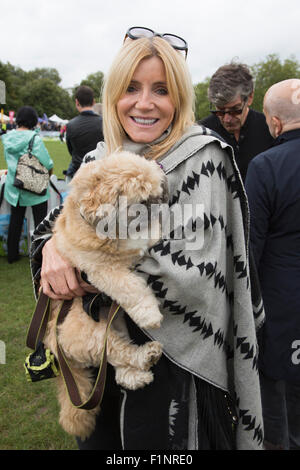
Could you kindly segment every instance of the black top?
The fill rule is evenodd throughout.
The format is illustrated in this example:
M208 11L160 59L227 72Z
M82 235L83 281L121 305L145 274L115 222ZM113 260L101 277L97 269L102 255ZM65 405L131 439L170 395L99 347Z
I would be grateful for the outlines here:
M239 141L237 142L233 134L230 134L223 126L217 116L211 115L199 121L199 123L218 133L225 141L227 143L233 147L237 165L240 171L243 181L245 181L248 165L252 158L260 153L265 151L273 145L274 140L270 134L263 114L254 110L250 109L246 120L240 131Z
M267 376L277 380L283 380L300 385L300 258L300 133L300 129L284 132L275 140L275 144L272 148L253 159L249 166L245 185L248 196L250 211L250 240L258 269L266 316L266 320L263 331L263 339L260 349L260 367Z
M91 111L84 111L67 123L66 140L67 146L69 151L72 156L72 166L75 171L78 169L81 164L83 157L90 151L94 150L99 142L104 140L102 128L102 117Z

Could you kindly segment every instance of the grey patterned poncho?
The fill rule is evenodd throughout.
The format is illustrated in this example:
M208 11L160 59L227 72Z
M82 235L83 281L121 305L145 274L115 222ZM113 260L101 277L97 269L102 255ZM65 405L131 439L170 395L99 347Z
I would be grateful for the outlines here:
M231 148L205 128L193 125L182 138L160 161L168 178L170 196L169 205L203 204L203 246L196 250L187 250L185 239L164 238L153 247L138 267L138 271L144 276L160 301L164 320L160 329L144 332L151 338L159 341L163 344L165 356L185 370L225 391L229 392L235 401L238 418L237 435L237 449L258 449L262 447L263 437L262 415L257 361L258 351L256 331L263 322L264 312L260 295L249 268L248 239L249 220L247 201ZM105 145L99 143L97 149L85 157L85 163L103 156ZM125 143L124 148L142 154L147 151L148 146ZM50 236L41 232L35 238ZM33 275L38 270L32 261Z

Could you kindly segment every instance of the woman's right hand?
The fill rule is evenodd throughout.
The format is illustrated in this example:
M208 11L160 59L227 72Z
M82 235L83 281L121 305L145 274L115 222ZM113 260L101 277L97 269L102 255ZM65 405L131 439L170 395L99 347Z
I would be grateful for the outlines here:
M83 287L84 285L80 280L76 269L64 258L59 254L52 239L50 239L45 244L42 250L43 258L41 272L41 286L45 295L53 299L64 300L68 300L78 296L81 296L85 294L87 290Z

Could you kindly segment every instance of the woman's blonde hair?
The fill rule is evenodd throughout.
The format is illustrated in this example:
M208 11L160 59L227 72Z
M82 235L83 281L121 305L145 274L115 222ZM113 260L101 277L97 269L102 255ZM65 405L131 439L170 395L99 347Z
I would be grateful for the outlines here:
M151 150L147 153L147 157L158 158L169 150L178 140L182 135L187 127L191 125L194 121L194 91L190 75L184 59L181 53L177 51L165 40L159 37L150 38L142 38L135 40L128 39L124 44L114 61L105 82L103 90L103 130L108 154L115 151L122 146L125 133L118 116L117 111L117 104L122 95L125 93L132 79L134 73L141 60L155 56L159 57L163 62L165 69L168 92L175 109L171 132L162 142L152 146Z

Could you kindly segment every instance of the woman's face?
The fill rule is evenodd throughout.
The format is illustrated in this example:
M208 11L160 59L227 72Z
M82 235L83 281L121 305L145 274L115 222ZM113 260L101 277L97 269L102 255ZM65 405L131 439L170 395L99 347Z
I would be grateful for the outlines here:
M160 137L172 122L175 110L169 95L167 87L165 69L162 60L155 56L150 58L144 59L138 65L126 92L119 100L117 104L117 113L122 126L132 141L143 143L149 143Z

